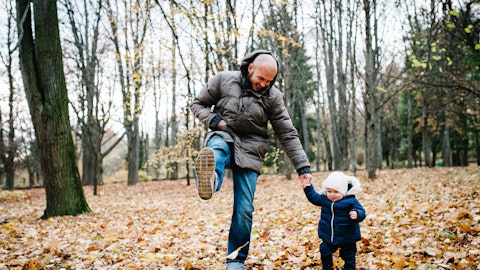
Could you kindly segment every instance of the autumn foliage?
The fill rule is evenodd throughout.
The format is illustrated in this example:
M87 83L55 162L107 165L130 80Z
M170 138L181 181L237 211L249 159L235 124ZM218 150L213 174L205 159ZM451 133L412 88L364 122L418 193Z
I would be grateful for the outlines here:
M142 183L132 187L122 184L110 184L99 187L99 196L94 196L90 187L85 190L92 213L73 217L68 216L39 220L45 208L45 193L43 189L0 192L0 269L224 269L232 200L231 181L225 180L222 190L209 201L203 201L198 197L194 186L186 186L184 181L165 181ZM427 168L378 171L378 180L367 180L365 171L358 174L365 190L358 198L367 211L367 218L361 224L363 238L358 244L357 264L359 269L480 269L480 169L477 165L464 168ZM246 263L246 269L320 269L319 240L316 232L320 209L310 204L296 181L288 181L275 174L260 177L256 194L252 241L249 258ZM314 184L319 187L327 173L315 173ZM335 255L338 266L343 262Z

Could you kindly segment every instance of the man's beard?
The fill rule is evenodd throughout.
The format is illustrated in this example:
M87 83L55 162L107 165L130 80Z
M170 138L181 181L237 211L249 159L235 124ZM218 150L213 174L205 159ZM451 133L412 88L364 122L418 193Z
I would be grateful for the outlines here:
M252 82L251 78L253 74L252 72L252 74L248 74L247 82L251 89L257 92L259 92L267 89L270 85L267 86L259 89L257 90L254 89L254 86Z

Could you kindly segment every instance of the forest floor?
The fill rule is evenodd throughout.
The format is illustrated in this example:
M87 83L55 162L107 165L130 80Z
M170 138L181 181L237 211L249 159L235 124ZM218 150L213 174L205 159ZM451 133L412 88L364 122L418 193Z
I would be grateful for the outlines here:
M221 190L209 201L200 200L193 185L187 186L185 180L147 182L132 186L121 184L109 184L99 187L99 195L94 196L91 186L84 189L92 213L74 216L65 216L39 220L46 206L45 189L0 191L0 269L224 269L232 202L232 183L227 178ZM357 269L480 269L480 167L475 165L461 168L421 168L378 171L376 180L367 180L364 170L357 174L363 186L363 192L357 197L367 211L367 217L361 224L362 240L358 242ZM260 176L257 188L252 237L249 257L245 269L321 269L317 224L320 212L318 207L309 203L297 181L288 181L277 175ZM314 173L313 183L319 191L322 181L328 173ZM335 259L342 264L337 252Z

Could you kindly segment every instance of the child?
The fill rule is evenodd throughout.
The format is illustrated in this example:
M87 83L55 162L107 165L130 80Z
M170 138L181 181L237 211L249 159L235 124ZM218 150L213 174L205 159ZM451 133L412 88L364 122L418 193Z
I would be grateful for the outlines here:
M318 226L318 234L322 241L320 249L322 264L322 269L333 269L333 265L332 254L340 247L340 256L345 262L344 269L355 269L356 265L355 258L357 249L356 244L361 238L359 222L363 221L366 216L365 210L355 197L361 190L360 182L356 177L348 176L341 172L333 172L324 180L321 192L317 193L312 185L305 187L304 191L309 201L313 204L321 207L321 217Z

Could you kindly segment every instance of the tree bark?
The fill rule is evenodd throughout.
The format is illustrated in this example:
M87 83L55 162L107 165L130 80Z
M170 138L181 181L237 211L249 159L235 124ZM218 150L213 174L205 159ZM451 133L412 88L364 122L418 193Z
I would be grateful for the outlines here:
M26 95L38 144L39 157L45 182L47 205L42 218L46 219L53 216L74 215L91 211L85 198L78 169L75 160L75 150L69 122L68 97L63 67L62 52L59 33L57 11L57 2L54 0L36 1L32 4L27 0L17 0L17 21L19 37L19 46L20 63ZM35 33L35 39L33 35L30 5L33 6Z
M354 34L354 23L357 21L355 16L357 9L357 5L355 0L352 5L350 2L348 13L348 18L349 24L347 38L347 55L346 59L347 63L350 63L349 67L350 81L352 92L350 96L351 102L351 122L349 136L350 167L350 171L356 174L357 166L356 144L357 144L356 128L357 124L356 115L356 83L355 76L356 78L357 67L355 63L356 55L356 50L354 49L356 42L356 37Z
M335 141L338 145L334 147L335 151L335 169L340 170L344 170L348 169L348 128L348 121L349 117L348 113L347 92L347 78L343 63L345 60L344 54L343 27L343 16L344 8L340 0L337 4L337 31L336 50L338 54L336 57L337 92L337 106L338 104L337 118L338 124L336 125L337 129L336 133L339 140ZM344 66L348 67L348 63Z
M168 144L171 147L175 146L177 142L176 138L178 130L177 109L177 71L176 73L177 67L177 55L176 57L177 50L177 46L175 37L175 33L172 33L173 36L172 41L172 67L173 71L171 75L172 91L171 118L170 116L170 135L169 139ZM167 166L173 169L168 171L168 179L174 180L178 178L178 164L176 160ZM175 24L174 16L172 16L172 24L176 29Z
M18 142L15 141L15 130L14 121L16 118L14 114L15 104L14 99L16 90L14 86L13 67L13 55L15 51L13 48L12 40L14 39L13 35L15 24L12 3L6 3L7 13L7 32L6 43L8 52L6 56L2 58L5 65L8 81L9 94L8 103L8 118L6 124L2 120L2 113L0 107L0 160L3 164L3 168L6 178L4 189L10 190L14 189L15 165L15 156L17 155L18 147ZM8 132L5 145L4 127L8 126ZM0 172L0 186L2 183L3 176Z
M410 90L407 94L407 168L412 168L413 166L413 162L412 157L413 153L412 148L413 150L412 141L413 124L412 117L412 94Z
M377 140L376 125L378 125L377 100L376 79L376 75L375 51L372 42L374 34L375 35L371 25L372 9L374 9L376 4L375 0L371 4L369 0L364 0L364 8L366 21L365 26L365 40L366 44L365 53L366 64L365 69L365 87L364 102L366 118L366 128L365 132L366 142L366 166L369 179L376 179L377 159Z

